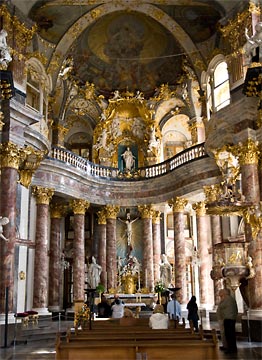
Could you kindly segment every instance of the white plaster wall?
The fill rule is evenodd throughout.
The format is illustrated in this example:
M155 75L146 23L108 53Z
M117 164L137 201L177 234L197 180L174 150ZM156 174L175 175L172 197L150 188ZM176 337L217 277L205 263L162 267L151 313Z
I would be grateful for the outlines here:
M21 312L25 311L26 297L27 269L27 247L25 246L20 246L19 249L18 269L17 292L17 312ZM19 274L22 270L25 274L25 280L21 280L19 276Z
M20 224L19 230L20 238L23 239L28 239L28 227L29 207L29 190L22 186L21 187L21 205Z
M28 249L28 254L27 273L27 287L26 306L26 310L32 310L33 302L33 293L34 273L34 263L35 253L34 249Z

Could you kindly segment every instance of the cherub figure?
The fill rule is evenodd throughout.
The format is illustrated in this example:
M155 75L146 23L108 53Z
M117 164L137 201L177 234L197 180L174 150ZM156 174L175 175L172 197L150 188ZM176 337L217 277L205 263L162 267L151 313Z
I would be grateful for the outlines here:
M9 219L6 217L4 217L0 216L0 238L1 238L6 241L8 241L8 240L3 234L3 226L8 224L9 223Z

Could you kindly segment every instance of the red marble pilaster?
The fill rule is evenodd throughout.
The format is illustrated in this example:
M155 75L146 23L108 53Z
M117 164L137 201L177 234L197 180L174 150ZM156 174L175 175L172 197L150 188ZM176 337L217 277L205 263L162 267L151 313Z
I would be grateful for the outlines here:
M119 211L120 210L118 206L113 206L109 205L105 207L106 215L106 262L107 282L107 286L108 290L112 289L116 289L117 285L117 273L116 250L116 218Z
M153 211L150 205L145 205L143 206L139 206L138 208L142 218L142 223L143 245L143 272L142 270L143 276L143 283L144 287L148 289L151 293L154 289L154 278L153 255L153 245L152 222L152 217Z
M98 224L96 227L98 243L98 262L102 269L100 278L102 286L103 285L107 290L107 279L106 258L106 215L104 211L103 210L98 212Z
M37 204L37 216L35 246L35 253L34 276L34 285L33 308L47 308L48 283L48 247L47 249L48 241L48 226L49 204Z
M174 244L175 266L175 287L181 288L177 295L177 299L181 304L185 304L187 300L186 297L186 264L185 245L184 226L185 228L184 217L183 212L174 212Z
M251 310L260 310L260 317L262 317L262 232L261 230L255 240L251 241L248 251L253 261L253 265L255 272L255 276L248 280L249 294L253 294L249 298L249 306Z
M160 216L161 212L159 211L154 211L152 220L153 224L152 223L153 239L153 257L154 277L154 281L157 282L160 278L160 268L159 263L160 265L161 248L161 244L160 225Z
M176 197L169 202L169 205L173 207L174 225L174 241L175 273L175 287L181 288L181 290L177 292L177 299L181 304L185 304L187 302L186 273L186 266L185 243L185 239L184 230L185 226L184 217L184 209L187 204L187 200L182 198Z
M204 201L193 205L196 211L197 231L198 249L200 262L199 275L200 298L200 302L202 306L211 305L213 302L213 296L214 292L213 287L213 282L210 275L212 268L210 260L209 251L209 240L208 236L209 232L209 217L205 215L206 213Z
M85 213L90 204L84 200L79 199L71 201L71 206L73 210L74 216L74 234L73 251L74 255L73 264L73 295L74 303L84 301L85 297L85 244Z
M63 213L65 209L62 205L57 205L55 204L51 206L51 219L50 240L49 263L49 288L48 305L49 309L54 311L59 310L62 304L60 299L61 295L63 269L61 261L62 260L61 253L61 235L62 219Z
M9 241L0 240L1 251L0 252L0 263L1 261L0 270L0 313L5 312L5 300L6 288L8 288L8 312L15 312L14 305L14 255L16 239L16 233L15 229L16 223L16 210L17 182L18 176L17 169L9 167L2 167L1 172L1 211L0 216L9 218L9 223L3 226L3 234Z
M212 257L214 260L216 250L214 245L219 244L217 243L222 243L222 235L221 220L219 215L211 215L211 222L212 242ZM217 306L220 301L219 291L223 288L223 280L221 279L214 279L214 302Z

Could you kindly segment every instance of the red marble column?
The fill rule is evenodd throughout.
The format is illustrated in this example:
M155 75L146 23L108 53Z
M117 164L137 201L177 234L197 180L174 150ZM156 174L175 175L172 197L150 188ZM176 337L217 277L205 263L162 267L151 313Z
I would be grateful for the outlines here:
M119 212L120 208L117 206L107 205L105 209L107 218L106 221L106 262L107 282L107 286L108 290L113 289L115 290L117 286L117 273L116 250L116 218Z
M152 220L153 242L153 260L154 274L154 278L155 284L160 278L160 268L159 263L160 265L161 249L161 245L160 226L160 218L161 212L159 211L154 211L153 214Z
M174 223L174 244L175 266L175 287L181 288L181 290L177 292L177 298L180 303L184 305L187 301L186 276L186 266L185 243L185 239L184 230L185 226L184 217L184 209L188 202L187 200L182 198L176 197L169 202L169 205L173 207Z
M73 211L74 215L74 234L73 251L74 255L73 264L73 294L74 304L78 302L84 301L85 297L85 243L85 213L88 208L90 204L86 201L81 199L76 199L71 202L71 207Z
M149 292L152 292L154 289L154 279L153 256L153 247L152 224L152 213L153 215L152 209L150 205L145 205L137 207L141 215L142 219L142 223L143 245L144 243L143 250L143 281L144 287L148 289Z
M262 261L262 235L261 224L260 226L260 230L255 240L251 241L249 248L249 254L253 260L253 265L255 272L255 276L248 280L249 294L252 296L249 296L249 302L250 302L249 306L253 313L257 315L262 319Z
M48 230L49 208L49 204L50 200L53 195L53 190L51 189L35 186L32 187L33 193L36 197L37 214L36 218L37 220L36 224L35 245L34 279L33 308L39 312L46 312L48 303L48 246Z
M5 300L6 288L8 288L9 297L8 298L8 312L15 312L14 303L14 255L16 239L16 234L15 230L16 222L16 205L17 187L18 173L17 171L19 163L19 151L16 145L10 143L2 144L1 155L1 211L0 216L9 218L9 223L3 227L3 234L9 241L0 240L0 313L4 313L5 309Z
M62 259L61 254L61 236L62 218L65 213L65 206L60 204L51 204L51 219L50 240L49 263L49 280L48 303L48 307L50 311L56 311L60 310L62 304L61 300L62 280L63 270L61 262Z
M107 289L107 278L106 257L106 213L103 208L103 210L97 212L98 218L98 224L96 228L97 233L98 245L98 263L102 268L100 279L101 280L101 284Z
M260 197L259 181L258 172L258 156L259 152L257 144L253 140L249 139L243 144L236 147L235 151L238 156L240 167L241 176L242 182L242 193L245 197L245 201L255 204L259 203ZM245 231L246 241L252 241L252 235L251 228L249 224L245 224Z
M219 243L222 243L222 235L221 220L219 215L211 215L211 223L212 243L212 257L214 260L216 251L214 244L215 245ZM214 302L216 306L217 306L220 301L219 292L223 287L223 280L221 279L214 279Z
M209 244L208 233L209 225L208 227L209 218L206 214L205 204L204 202L200 202L193 205L193 209L196 210L197 232L198 247L200 263L199 275L200 297L200 302L203 308L211 305L211 302L213 305L213 297L214 291L213 286L213 282L211 279L210 274L212 267L208 250L210 245Z

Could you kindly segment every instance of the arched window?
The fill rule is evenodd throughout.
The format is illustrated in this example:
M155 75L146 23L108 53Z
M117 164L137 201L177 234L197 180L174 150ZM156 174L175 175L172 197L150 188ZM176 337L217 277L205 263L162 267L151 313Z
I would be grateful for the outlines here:
M212 113L214 113L220 110L226 106L230 104L230 85L229 80L228 67L223 55L217 55L210 63L207 72L203 74L201 84L202 82L202 87L206 92L207 115L208 121L210 118Z

